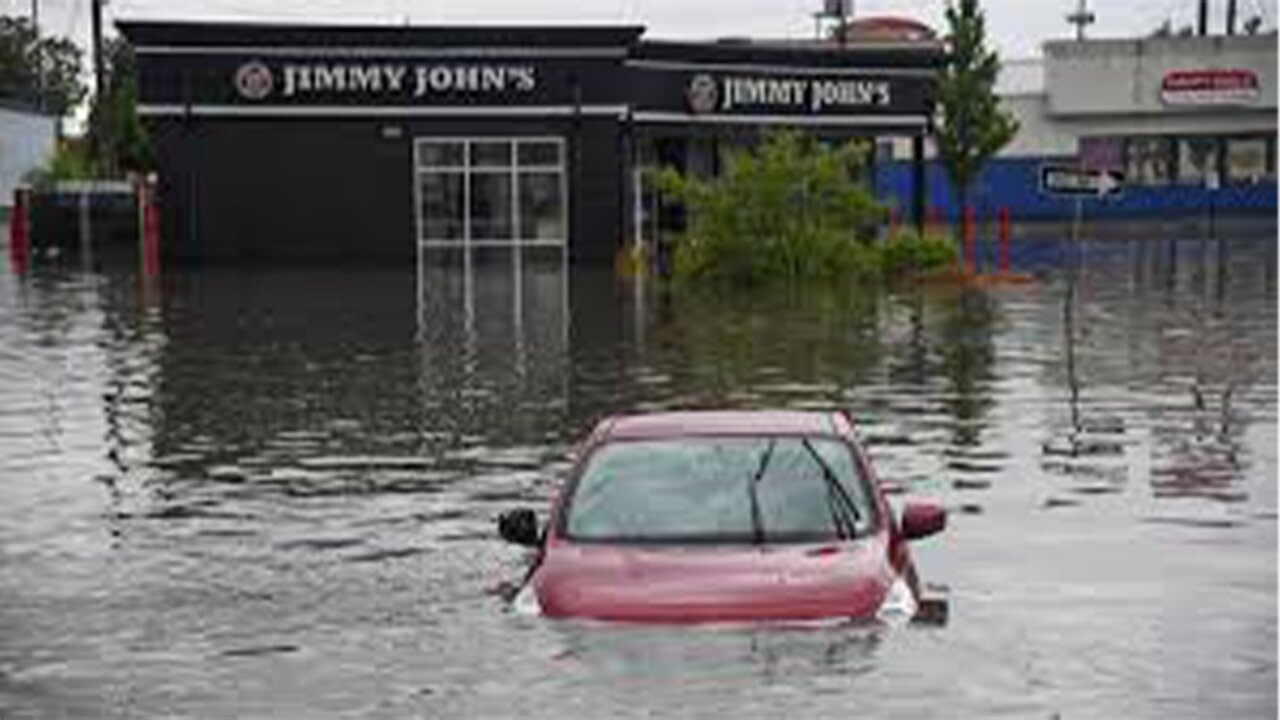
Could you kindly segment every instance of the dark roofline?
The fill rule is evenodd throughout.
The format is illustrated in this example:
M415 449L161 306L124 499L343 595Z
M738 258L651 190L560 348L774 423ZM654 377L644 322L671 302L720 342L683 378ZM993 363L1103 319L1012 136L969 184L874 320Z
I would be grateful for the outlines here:
M626 47L633 59L693 63L770 63L841 67L860 62L877 67L938 68L944 63L946 49L938 42L854 42L844 46L822 42L749 39L699 41L641 40L646 28L641 25L451 25L426 26L310 24L120 20L115 23L123 35L136 46L199 47L286 47L309 48L346 47L446 47Z
M737 40L702 42L645 40L640 42L632 56L634 59L696 63L770 63L842 67L862 62L875 67L890 67L933 68L940 67L945 61L945 49L938 43L853 43L843 46L828 43Z
M309 24L124 20L118 20L115 25L132 44L140 46L203 46L207 47L256 45L302 47L367 46L403 47L416 46L450 47L489 45L507 45L531 47L582 46L630 46L645 32L644 26L636 25L519 25L446 25L428 26Z

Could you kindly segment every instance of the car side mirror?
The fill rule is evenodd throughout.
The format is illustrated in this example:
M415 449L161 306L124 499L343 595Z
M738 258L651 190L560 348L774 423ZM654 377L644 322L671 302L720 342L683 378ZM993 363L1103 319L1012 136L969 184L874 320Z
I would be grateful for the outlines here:
M940 505L930 502L912 502L906 504L902 512L901 521L901 528L903 536L908 541L921 539L936 534L946 528L946 510Z
M526 508L519 508L502 513L498 519L498 527L500 536L506 541L514 544L532 547L539 545L539 531L537 517L533 510Z

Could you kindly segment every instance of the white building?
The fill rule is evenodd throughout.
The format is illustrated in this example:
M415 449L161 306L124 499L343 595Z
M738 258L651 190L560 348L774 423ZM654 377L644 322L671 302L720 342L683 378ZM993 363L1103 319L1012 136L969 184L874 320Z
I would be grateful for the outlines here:
M1004 107L1020 121L1017 136L985 168L969 194L981 214L1005 206L1021 218L1053 218L1070 215L1073 204L1040 191L1040 173L1044 166L1080 163L1096 168L1122 171L1127 177L1121 194L1096 209L1095 214L1122 217L1198 213L1211 206L1225 211L1276 213L1277 35L1273 32L1264 35L1148 37L1136 39L1060 40L1044 43L1042 58L1004 61L996 90ZM910 186L910 143L900 140L883 149L880 157L893 160L879 170L878 186L882 198L907 198ZM951 217L958 212L931 142L927 148L929 204Z
M26 174L47 160L54 151L57 133L57 118L37 112L23 105L7 103L0 99L0 207L12 206L14 189L19 185Z
M1104 164L1114 162L1127 171L1130 181L1147 185L1203 183L1208 173L1221 171L1223 181L1274 178L1276 120L1277 58L1276 33L1253 36L1201 36L1047 42L1042 63L1008 62L1000 84L1004 103L1021 122L1021 131L1002 156L1013 157L1075 155L1085 140L1085 154Z

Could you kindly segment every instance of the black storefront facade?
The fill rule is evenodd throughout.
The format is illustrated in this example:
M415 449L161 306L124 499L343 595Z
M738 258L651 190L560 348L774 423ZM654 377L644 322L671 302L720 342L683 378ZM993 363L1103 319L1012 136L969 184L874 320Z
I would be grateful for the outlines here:
M913 137L918 158L931 113L930 95L943 50L934 43L873 44L844 47L750 42L677 43L645 40L640 27L356 27L120 22L137 55L139 110L157 151L164 253L170 259L411 259L433 249L516 247L566 254L574 262L611 262L621 247L654 239L656 217L647 206L642 167L670 163L695 172L714 172L718 150L726 143L748 142L764 128L795 125L826 137Z

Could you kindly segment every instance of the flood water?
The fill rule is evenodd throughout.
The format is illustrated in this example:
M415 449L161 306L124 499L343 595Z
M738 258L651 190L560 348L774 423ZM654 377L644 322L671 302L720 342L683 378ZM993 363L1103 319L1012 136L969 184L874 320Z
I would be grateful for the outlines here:
M142 284L129 266L87 271L72 262L17 277L0 257L0 718L435 717L779 717L1274 718L1276 701L1276 258L1274 225L1203 238L1203 231L1152 228L1105 240L1025 242L1014 255L1033 283L963 289L936 285L885 292L673 293L597 270L566 276L557 265L481 263L472 267L169 270L159 283ZM914 550L930 596L948 609L946 621L900 627L756 627L652 628L555 622L513 614L502 596L522 574L526 553L495 538L495 515L518 504L544 508L580 437L609 412L721 406L849 409L898 505L907 497L938 498L952 511L949 529Z

